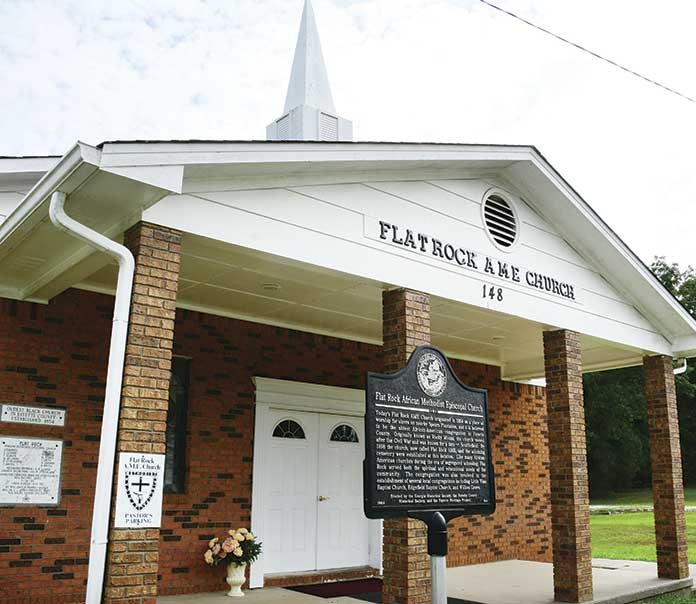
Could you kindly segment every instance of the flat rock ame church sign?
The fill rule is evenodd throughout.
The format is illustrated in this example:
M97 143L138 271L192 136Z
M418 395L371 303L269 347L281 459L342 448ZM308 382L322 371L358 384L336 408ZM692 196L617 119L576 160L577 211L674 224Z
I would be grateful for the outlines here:
M514 263L487 255L463 245L409 228L372 217L365 217L365 236L371 239L446 262L466 270L471 270L496 279L530 288L575 302L577 298L575 285L547 273L526 268ZM497 298L502 302L503 292L502 288L486 287L484 291L484 297Z

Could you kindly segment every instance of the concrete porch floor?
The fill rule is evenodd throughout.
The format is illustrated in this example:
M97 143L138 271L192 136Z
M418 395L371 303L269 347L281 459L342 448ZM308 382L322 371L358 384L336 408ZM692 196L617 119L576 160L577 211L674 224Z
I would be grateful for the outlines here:
M549 604L553 602L553 569L551 564L514 560L448 569L448 597L486 604ZM672 591L691 588L692 578L676 581L658 579L655 563L596 559L593 562L594 596L593 604L622 604ZM247 597L242 601L251 604L360 604L360 600L348 597L324 599L280 588L245 591ZM224 590L216 593L161 597L157 599L158 604L219 604L228 603L233 600L226 597Z

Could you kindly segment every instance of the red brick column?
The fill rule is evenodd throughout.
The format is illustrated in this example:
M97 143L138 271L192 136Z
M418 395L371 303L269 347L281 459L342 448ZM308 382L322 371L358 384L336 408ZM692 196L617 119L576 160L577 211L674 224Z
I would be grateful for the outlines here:
M165 453L165 440L176 300L179 274L181 237L179 232L147 223L139 223L125 233L124 243L134 254L136 264L127 345L117 447L117 452ZM126 604L156 604L157 586L159 529L124 530L111 528L110 532L104 592L104 602Z
M684 499L679 429L672 358L668 356L653 356L644 358L643 364L649 435L652 475L652 483L657 551L658 577L670 579L681 579L689 576L687 553Z
M580 602L591 600L593 596L588 483L585 420L581 366L581 350L579 334L565 330L544 332L544 347L549 440L554 578L554 596L557 601Z
M431 583L427 547L427 534L424 522L411 519L393 519L384 521L383 544L383 604L418 604L430 602ZM384 372L393 373L404 367L410 355L417 346L430 344L430 300L429 295L408 290L400 289L383 292L383 338Z

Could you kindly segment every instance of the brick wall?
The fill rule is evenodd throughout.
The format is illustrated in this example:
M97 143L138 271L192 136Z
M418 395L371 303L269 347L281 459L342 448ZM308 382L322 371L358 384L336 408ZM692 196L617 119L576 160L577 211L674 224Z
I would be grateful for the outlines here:
M253 417L253 375L347 387L363 387L365 370L381 366L380 347L192 312L178 311L173 354L191 357L187 492L181 495L165 494L160 544L158 593L163 594L224 590L224 568L210 569L202 560L205 541L231 524L248 524L250 511ZM64 604L83 602L94 482L112 308L111 297L71 289L46 306L0 300L0 394L3 402L65 406L68 410L66 428L44 428L0 423L0 434L37 436L65 439L62 501L58 508L16 507L0 509L0 603L5 604L35 603ZM548 472L543 389L500 382L498 368L453 360L453 367L465 383L490 389L490 414L498 493L498 512L488 519L460 519L451 528L450 564L478 563L513 557L549 561Z
M112 312L112 300L106 296L70 292L57 298L48 306L16 302L0 299L0 402L67 408L66 427L44 427L0 422L0 434L64 440L61 501L57 507L18 506L0 509L0 601L15 604L71 603L83 602L86 577L94 489Z
M451 359L453 369L467 385L488 390L489 420L496 481L497 508L495 514L487 517L459 518L450 523L448 566L456 566L488 562L493 560L520 559L547 562L551 561L551 524L550 513L547 414L544 388L501 381L498 367Z

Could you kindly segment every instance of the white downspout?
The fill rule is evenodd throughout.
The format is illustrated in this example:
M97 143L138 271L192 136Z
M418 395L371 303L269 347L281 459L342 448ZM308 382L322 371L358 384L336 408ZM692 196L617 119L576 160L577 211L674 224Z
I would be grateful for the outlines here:
M683 374L686 372L688 366L688 362L686 358L681 358L676 361L680 363L679 364L678 366L673 368L673 373L675 376Z
M86 604L101 604L106 560L117 434L131 297L135 264L134 257L128 249L69 217L64 210L66 195L61 192L53 192L48 215L55 226L116 259L119 266L106 383L106 391L104 405L93 510L86 599Z

